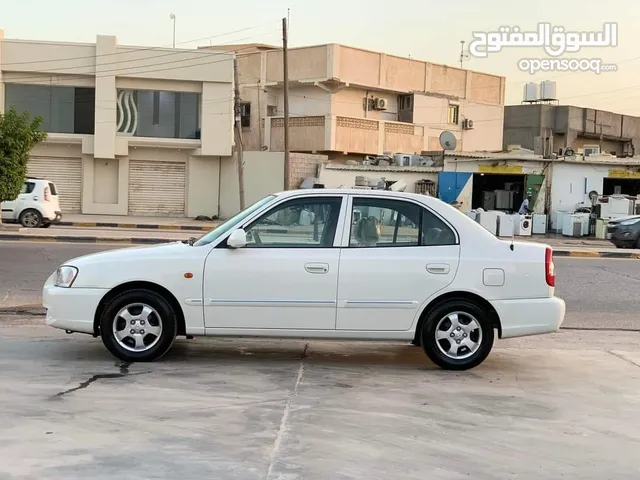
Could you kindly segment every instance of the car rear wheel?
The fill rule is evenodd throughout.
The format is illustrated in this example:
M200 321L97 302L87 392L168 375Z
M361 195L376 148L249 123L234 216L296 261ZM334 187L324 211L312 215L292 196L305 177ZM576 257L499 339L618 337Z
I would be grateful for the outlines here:
M461 299L448 301L433 309L428 315L423 324L421 335L423 347L427 355L435 364L444 369L451 370L466 370L476 367L484 361L492 349L494 338L494 329L486 312L474 302L467 300Z
M22 226L28 228L37 228L41 225L43 220L41 213L34 209L28 209L21 212L19 217L19 221Z
M100 318L100 332L103 343L112 354L123 361L132 362L145 362L157 360L169 351L175 339L177 331L177 321L175 313L168 302L161 296L154 292L142 289L137 289L123 293L112 300L103 311Z

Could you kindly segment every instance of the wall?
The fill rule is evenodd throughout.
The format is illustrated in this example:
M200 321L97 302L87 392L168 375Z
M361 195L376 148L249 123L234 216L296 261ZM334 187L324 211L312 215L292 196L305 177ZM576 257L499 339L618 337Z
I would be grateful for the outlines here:
M282 191L284 187L284 154L280 152L244 152L244 178L245 208L270 194ZM239 212L240 208L238 175L237 174L237 160L233 158L222 162L220 186L220 218L228 218Z
M345 88L332 95L330 99L331 103L331 113L335 115L381 120L398 121L398 95L393 92L383 91L370 91L360 88ZM372 110L364 111L363 101L368 94L368 98L382 98L386 100L387 104L386 110Z
M502 106L498 105L492 105L468 101L463 101L461 107L461 122L463 118L473 120L474 124L474 128L470 130L462 130L462 140L460 150L469 152L474 151L497 151L502 149L503 142L502 138L503 132L504 110Z
M231 157L198 157L190 156L187 161L187 210L186 215L192 219L200 215L212 217L219 214L218 194L221 187L219 175L221 164L228 164L233 163Z
M319 155L300 153L290 153L290 164L288 185L284 187L287 189L295 189L299 188L302 181L309 177L317 178L320 164L328 161L328 157L325 155Z
M602 194L603 188L603 179L608 176L609 167L605 165L584 165L564 163L554 163L552 167L551 188L551 210L573 210L576 204L589 201L588 194L590 191L595 190Z
M361 165L357 166L334 164L322 164L320 167L319 182L325 185L326 188L352 188L355 184L355 180L356 176L363 176L370 180L384 178L389 181L396 181L403 180L407 185L406 191L411 193L415 192L415 182L425 179L437 182L438 173L435 170L424 167L406 168L408 167L392 167L380 168Z

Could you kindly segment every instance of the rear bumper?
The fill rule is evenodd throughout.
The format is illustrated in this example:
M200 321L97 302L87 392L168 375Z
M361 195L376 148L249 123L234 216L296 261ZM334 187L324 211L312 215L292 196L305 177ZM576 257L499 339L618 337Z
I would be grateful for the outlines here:
M109 290L90 288L63 288L54 286L51 277L44 286L43 293L43 305L47 311L45 323L49 326L60 329L83 333L94 334L94 318L99 302Z
M556 297L537 299L491 301L501 321L502 333L501 338L509 338L550 333L557 332L564 320L566 308L565 303L562 299Z
M43 219L50 223L58 223L61 221L62 217L62 212L60 211L56 211L47 209L43 209L45 210L41 212L43 216Z

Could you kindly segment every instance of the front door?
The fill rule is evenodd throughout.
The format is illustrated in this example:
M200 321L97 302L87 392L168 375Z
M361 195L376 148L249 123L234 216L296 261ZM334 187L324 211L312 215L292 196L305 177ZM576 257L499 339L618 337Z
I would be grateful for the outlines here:
M352 215L348 244L342 250L340 261L337 324L337 330L374 331L406 331L410 329L424 301L453 282L458 267L460 248L456 233L443 219L420 204L404 199L380 197L376 198L353 197L350 208Z
M271 209L245 227L248 243L243 249L229 249L224 243L214 248L206 260L204 278L205 325L207 329L223 328L234 329L335 330L339 251L336 233L341 234L343 199L342 194L312 197L303 197L286 200Z

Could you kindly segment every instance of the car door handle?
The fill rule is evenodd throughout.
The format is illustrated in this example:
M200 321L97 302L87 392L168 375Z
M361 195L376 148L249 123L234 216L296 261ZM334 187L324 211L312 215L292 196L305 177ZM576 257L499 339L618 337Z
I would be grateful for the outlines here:
M33 199L33 201L38 201L38 197L36 196L34 196Z
M447 264L428 264L426 268L429 273L436 274L448 274L450 271L450 266Z
M307 263L309 264L305 264L305 269L308 273L317 274L324 274L328 273L329 269L329 265L325 263Z

